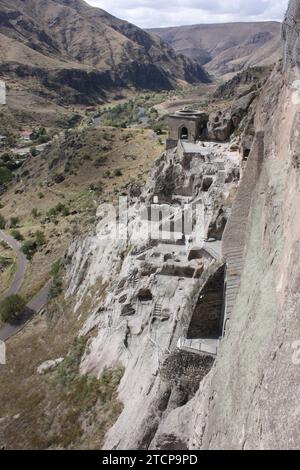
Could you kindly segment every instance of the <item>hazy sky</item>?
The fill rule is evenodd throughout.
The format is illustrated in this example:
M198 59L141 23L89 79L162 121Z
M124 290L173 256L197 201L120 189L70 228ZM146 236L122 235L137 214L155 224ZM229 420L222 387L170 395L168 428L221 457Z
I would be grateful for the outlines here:
M90 5L97 6L122 19L125 19L141 27L149 27L170 26L190 24L245 21L282 20L283 16L288 4L288 0L86 0Z

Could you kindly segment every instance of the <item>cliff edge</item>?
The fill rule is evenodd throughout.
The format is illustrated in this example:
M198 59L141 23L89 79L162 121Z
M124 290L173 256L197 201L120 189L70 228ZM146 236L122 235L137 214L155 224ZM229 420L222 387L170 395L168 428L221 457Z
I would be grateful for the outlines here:
M300 413L299 400L300 371L299 358L300 320L299 316L300 298L299 294L300 274L300 219L298 206L300 186L300 143L299 139L300 109L299 73L300 59L300 0L291 0L283 26L283 68L277 67L266 83L260 95L253 118L255 137L232 213L223 237L223 248L242 239L244 263L239 291L230 318L218 357L213 368L201 383L198 393L186 406L175 410L161 426L153 446L162 448L183 440L186 446L191 449L293 449L299 446L298 438ZM242 194L246 189L250 195L248 216L243 219L243 228L239 224L237 207L240 202ZM249 187L249 174L254 168L256 176ZM262 145L256 145L259 138Z

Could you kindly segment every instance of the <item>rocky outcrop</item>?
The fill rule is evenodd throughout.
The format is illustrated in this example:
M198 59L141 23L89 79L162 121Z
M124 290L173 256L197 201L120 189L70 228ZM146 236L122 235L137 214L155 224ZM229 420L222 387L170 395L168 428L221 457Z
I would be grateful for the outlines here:
M214 93L214 97L218 99L231 99L233 98L238 99L254 91L258 91L266 81L272 71L273 66L269 67L251 67L242 72L235 75L232 79L221 84Z
M250 106L257 95L257 91L253 91L241 97L233 103L231 107L224 111L219 111L211 116L208 123L207 130L207 136L209 140L224 142L228 140L235 130L237 130L241 124L241 123L244 118L248 113Z
M67 268L68 294L76 297L78 309L88 295L92 301L92 311L79 334L90 337L80 369L83 374L89 373L100 377L104 369L121 363L125 370L118 392L124 407L117 421L107 434L104 448L109 449L261 449L294 448L298 447L299 415L298 391L300 380L298 355L299 341L300 218L298 205L299 195L299 126L300 100L295 83L300 77L294 50L292 60L286 57L284 70L276 67L257 97L255 91L246 94L231 107L229 117L233 127L244 123L239 142L218 143L206 142L197 145L197 152L186 154L180 141L177 149L169 150L158 160L151 179L139 198L129 204L128 225L120 226L121 233L128 232L128 239L113 237L113 217L104 207L97 211L98 225L94 233L70 247L69 256L73 263ZM183 234L177 224L182 218L182 206L190 210L199 203L205 205L203 216L204 238L200 244L198 236L201 226L193 225L189 232ZM240 156L238 144L249 151L243 165L243 176L238 186ZM286 31L285 42L290 45L295 33ZM209 232L217 234L215 241L207 238ZM154 231L148 238L149 221ZM150 205L154 200L155 212L153 216ZM286 55L292 48L285 45ZM198 218L192 213L190 219Z
M208 139L223 142L227 141L233 132L234 130L233 123L231 117L229 110L225 112L220 111L211 116L207 128L207 133Z
M300 66L300 8L298 0L290 0L289 5L284 21L282 31L282 36L284 43L284 65L287 70L289 67Z
M243 224L237 219L224 239L224 243L233 243L244 252L244 260L239 291L231 313L230 324L214 367L204 379L195 397L185 406L173 411L161 425L156 434L156 442L163 442L170 446L182 443L183 448L200 449L293 449L298 447L299 416L298 398L300 378L298 355L299 348L298 333L300 329L299 316L299 252L300 226L297 203L299 196L299 170L295 163L295 156L299 154L299 122L300 106L299 93L295 95L294 83L299 77L297 42L294 29L284 25L284 71L275 70L265 85L255 107L253 128L261 143L257 146L257 138L253 143L240 188L247 203L241 208L248 211L243 216ZM293 16L300 11L300 1L290 1L287 17ZM249 172L254 175L249 190ZM231 217L237 217L238 211L234 209Z
M68 295L76 295L77 309L93 290L93 308L81 332L82 337L94 332L89 342L81 366L81 372L100 376L105 368L121 363L126 369L119 388L119 397L125 407L118 420L106 437L105 448L147 449L155 444L155 436L160 425L172 411L189 402L198 390L199 384L212 368L215 355L198 350L186 351L177 346L179 340L196 329L190 329L191 321L196 323L200 313L198 301L204 288L207 293L207 302L218 302L218 312L206 319L210 326L202 331L205 336L217 325L216 335L222 320L222 292L215 295L211 286L217 289L225 280L217 274L220 267L220 241L204 242L208 227L218 219L229 194L234 191L238 183L238 178L232 178L232 174L238 174L239 161L238 152L229 151L229 144L218 144L206 142L198 152L190 156L188 166L183 154L177 149L167 151L157 162L150 180L137 200L130 201L128 216L128 241L113 237L113 220L99 208L97 230L86 239L77 241L71 248L69 254L73 261L68 270ZM204 226L197 224L196 206L206 204ZM181 225L183 209L191 214L192 227L188 223L184 234ZM229 216L231 203L227 200L224 218ZM151 219L151 234L147 231ZM226 225L220 222L219 231ZM203 240L199 235L203 228Z

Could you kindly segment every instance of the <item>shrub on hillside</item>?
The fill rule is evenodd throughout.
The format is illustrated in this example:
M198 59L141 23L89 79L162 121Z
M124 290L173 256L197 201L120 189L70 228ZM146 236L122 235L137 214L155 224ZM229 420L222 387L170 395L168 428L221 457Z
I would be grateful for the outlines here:
M5 229L6 223L5 219L0 213L0 229Z
M11 230L11 234L13 238L14 238L18 241L23 241L24 239L23 235L21 234L19 230L15 229L13 230Z
M68 207L61 203L58 203L56 206L50 209L49 209L47 213L48 217L55 217L59 215L60 214L64 216L68 216L70 212L69 211Z
M35 218L39 217L40 215L40 213L39 213L37 208L34 207L31 212L31 215Z
M163 132L163 125L160 123L155 123L153 126L153 130L157 135L161 135Z
M38 150L37 152L36 146L35 148L34 146L30 148L30 154L34 157L36 157L38 154Z
M19 224L19 218L17 217L11 217L10 222L10 226L14 228L18 226L17 225Z
M35 234L35 241L37 245L38 246L42 246L46 244L46 239L44 233L41 231L37 231Z
M21 248L27 259L31 260L34 255L35 254L37 249L37 245L36 241L32 240L27 240L22 244L22 248Z
M121 169L117 169L114 171L114 175L117 177L119 177L123 175L122 170Z
M17 295L12 295L3 300L0 304L0 315L1 319L3 322L7 322L16 320L19 315L23 312L26 306L26 302L25 301L21 296Z
M5 166L0 166L0 184L4 184L9 182L12 180L13 176L12 172Z

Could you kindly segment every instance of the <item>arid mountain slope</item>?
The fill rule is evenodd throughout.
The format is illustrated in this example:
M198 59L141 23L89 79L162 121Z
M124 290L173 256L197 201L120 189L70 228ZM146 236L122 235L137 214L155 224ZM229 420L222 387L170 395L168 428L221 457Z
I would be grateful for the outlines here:
M194 83L201 81L208 81L207 75L198 63L183 56L179 56L159 39L128 23L118 19L99 9L91 7L81 0L5 0L0 0L0 39L1 43L0 64L0 76L9 79L28 79L28 86L41 95L45 94L65 102L85 102L97 99L107 91L129 87L154 90L170 89L178 82Z
M211 72L217 75L222 75L241 70L250 66L265 65L269 65L273 63L278 59L280 52L280 23L274 22L260 22L256 23L236 23L196 25L156 29L150 30L158 35L165 41L169 43L177 52L198 60Z

